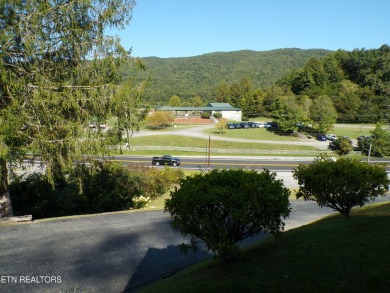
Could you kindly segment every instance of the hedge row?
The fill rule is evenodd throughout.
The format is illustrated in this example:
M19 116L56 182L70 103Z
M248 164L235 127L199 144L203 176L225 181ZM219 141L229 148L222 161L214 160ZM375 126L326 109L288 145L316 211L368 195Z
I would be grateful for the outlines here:
M183 177L183 172L179 169L167 168L163 170L139 166L133 167L127 167L112 163L97 162L87 165L79 165L67 176L60 182L50 183L45 174L34 173L16 178L10 185L10 191L15 215L32 215L34 219L74 215L118 211L134 208L140 208L146 205L149 200L160 196Z

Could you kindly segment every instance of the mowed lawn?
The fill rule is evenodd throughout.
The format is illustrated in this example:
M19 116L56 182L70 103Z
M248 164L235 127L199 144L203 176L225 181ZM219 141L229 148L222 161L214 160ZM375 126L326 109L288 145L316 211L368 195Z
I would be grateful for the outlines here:
M333 133L337 135L338 136L346 136L350 138L351 139L357 139L357 137L365 135L367 136L371 135L370 131L374 130L375 126L376 125L370 124L338 124L333 128L335 129L330 130L329 133Z
M190 267L141 291L145 293L156 292L162 293L211 292L310 292L389 292L390 284L390 202L354 209L350 218L346 219L336 214L302 227L285 232L280 238L275 239L271 237L258 243L243 251L241 255L237 260L227 263L219 261L208 260Z
M196 138L188 136L170 135L160 135L156 134L151 136L135 137L131 139L132 145L137 146L170 146L191 147L206 148L208 141L207 139ZM211 148L232 149L247 149L270 150L317 150L317 148L311 146L299 145L277 144L263 143L255 143L237 142L229 141L211 140ZM248 138L251 136L247 136Z
M291 135L278 135L270 131L265 128L259 128L237 129L225 129L222 134L215 128L211 128L204 131L205 134L210 134L216 136L234 138L246 139L261 140L284 141L299 141L299 138L295 137Z
M281 156L288 154L288 151L296 151L298 155L313 155L312 151L323 152L323 150L309 145L309 142L315 140L315 138L308 139L303 133L300 137L288 135L278 135L264 128L224 130L221 135L214 126L203 131L204 135L211 135L211 149L242 150L243 155L247 149L249 151L255 150L264 151L274 154L279 150ZM166 147L168 146L188 148L192 147L208 149L208 139L204 139L181 135L174 135L175 131L198 126L200 125L180 125L176 128L171 127L159 130L155 130L155 134L151 136L138 136L131 138L131 146L157 146ZM352 124L336 124L334 128L327 133L333 133L339 136L347 136L354 140L361 135L370 135L370 131L376 126L369 124L358 125ZM168 152L173 155L199 155L199 151L195 152L188 150L172 150ZM156 150L147 150L143 149L130 152L133 154L145 155L154 154ZM237 142L229 141L230 138L247 139L258 141L256 143L250 142ZM302 144L290 145L282 142L302 142ZM215 136L221 139L226 138L227 140L221 140L213 139ZM168 129L171 134L166 134ZM221 155L224 153L218 152L217 154ZM121 151L128 153L125 149ZM164 134L159 134L161 130ZM308 145L304 145L307 141ZM226 155L230 154L226 151ZM275 141L276 143L269 143ZM295 155L291 153L288 155Z
M289 135L278 135L264 128L236 129L229 130L229 129L224 130L221 135L216 128L211 128L204 131L205 134L209 134L223 137L262 140L287 141L299 141L300 139L296 137ZM336 124L333 129L329 130L327 133L335 134L338 136L346 136L352 139L355 139L360 136L365 135L371 135L370 131L374 129L376 125L370 124ZM303 137L307 139L306 135L302 134Z

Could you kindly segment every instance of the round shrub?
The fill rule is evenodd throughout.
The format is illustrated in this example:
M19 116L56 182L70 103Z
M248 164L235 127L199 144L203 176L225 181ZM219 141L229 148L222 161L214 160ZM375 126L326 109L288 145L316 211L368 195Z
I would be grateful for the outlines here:
M371 200L373 200L380 195L384 196L389 189L390 181L383 165L370 165L355 158L341 157L335 161L328 156L322 155L314 160L312 164L306 165L299 165L293 172L294 178L298 180L299 190L296 197L306 200L316 201L319 206L325 206L341 213L344 217L348 217L352 208L356 206L362 206Z
M209 111L205 111L201 113L201 118L208 119L211 117L211 112Z
M184 249L191 248L196 250L198 241L204 242L207 248L217 256L227 260L234 256L238 251L238 242L264 231L277 234L284 229L284 223L281 218L287 217L290 211L289 200L290 191L284 187L282 181L276 179L275 174L267 170L260 173L253 170L232 170L214 170L208 173L195 175L181 180L180 187L171 192L171 198L166 201L165 210L171 214L172 220L171 224L174 229L180 231L183 236L190 236L190 244L181 244Z

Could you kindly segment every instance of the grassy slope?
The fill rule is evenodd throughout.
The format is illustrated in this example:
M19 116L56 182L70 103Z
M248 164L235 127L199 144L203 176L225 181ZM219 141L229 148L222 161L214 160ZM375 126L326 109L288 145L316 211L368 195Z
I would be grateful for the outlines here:
M274 156L276 151L280 151L280 157L285 155L289 150L300 151L300 156L304 156L306 151L318 151L317 147L302 145L274 144L266 143L262 143L264 140L281 142L286 141L299 141L298 137L288 136L280 136L261 128L257 129L247 129L225 130L223 134L219 134L215 128L211 128L202 132L207 135L209 134L223 138L235 138L256 140L260 143L250 143L212 140L212 148L221 149L242 149L244 154L246 150L261 150L272 151ZM155 130L155 135L142 137L132 137L131 144L135 146L166 146L191 147L206 148L208 140L190 137L163 134L159 135L159 132L164 132L169 131L173 133L178 130L192 127L197 125L181 125L177 128L166 128L159 130ZM375 126L371 124L363 124L359 125L353 124L337 124L334 129L330 130L329 133L333 133L339 136L347 136L354 140L361 135L371 135L370 131L374 129ZM130 153L122 150L124 154L152 155L156 152L152 150L132 151ZM170 154L175 155L200 155L200 152L178 151L171 151ZM212 155L229 155L229 153L224 154L220 153L216 153ZM294 155L293 153L287 153L288 155ZM310 153L309 156L314 155Z
M187 269L168 279L160 281L142 292L263 292L387 292L390 287L390 203L385 203L354 210L350 219L344 219L337 215L326 218L312 224L288 231L277 239L270 238L255 245L243 252L241 258L231 263L226 263L210 260L198 264Z
M132 139L132 145L139 146L170 146L193 147L206 148L207 139L194 138L189 136L165 135L154 135L152 136L136 137ZM316 150L315 147L300 145L274 144L268 144L270 143L262 144L259 140L259 143L255 143L237 142L228 141L212 140L212 148L233 149L255 149L278 150L289 150L293 149L298 150Z
M353 125L349 124L338 124L338 125L334 127L334 129L329 131L329 133L333 133L337 135L338 136L347 136L352 139L357 139L358 136L367 135L371 135L370 131L374 130L375 126L376 125L370 124L357 124Z

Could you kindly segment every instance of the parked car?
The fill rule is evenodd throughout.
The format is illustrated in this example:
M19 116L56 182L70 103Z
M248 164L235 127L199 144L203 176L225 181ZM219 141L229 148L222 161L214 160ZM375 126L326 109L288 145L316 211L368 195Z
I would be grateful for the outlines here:
M242 128L240 124L238 123L234 123L235 128L237 129L241 129Z
M357 140L363 140L371 138L371 136L368 136L365 135L357 137Z
M248 125L252 128L259 128L259 125L255 122L248 122Z
M228 129L235 129L236 128L234 124L232 123L227 123L226 126Z
M241 127L241 128L245 129L250 128L249 124L246 122L242 122L240 123Z
M267 122L254 122L259 126L257 127L264 128L269 128L272 126Z
M274 128L278 128L278 124L277 123L272 121L267 121L269 122L265 122L270 126L268 127Z
M335 141L337 138L338 137L334 134L326 134L326 139L330 140L331 141Z
M316 136L317 140L322 141L326 141L327 139L325 135L324 134L320 134Z
M163 165L167 165L180 166L180 160L179 158L175 158L170 155L162 155L164 156L157 157L153 157L152 160L152 165L157 165L155 166Z

